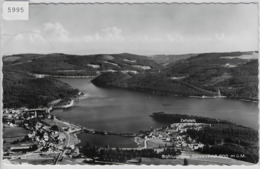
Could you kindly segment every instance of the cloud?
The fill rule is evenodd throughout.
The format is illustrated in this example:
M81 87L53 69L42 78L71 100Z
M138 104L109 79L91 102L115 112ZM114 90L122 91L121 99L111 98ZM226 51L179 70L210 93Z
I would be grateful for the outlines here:
M123 40L124 38L121 33L122 31L122 30L116 27L109 27L107 28L106 28L102 30L103 35L100 35L103 37L109 40Z
M95 41L109 41L114 42L121 41L125 40L125 38L122 34L122 30L120 28L113 26L115 27L108 27L101 30L92 35L86 35L83 37L84 41L88 42Z
M13 35L3 41L4 48L4 52L5 54L24 53L46 53L46 51L53 51L53 46L51 42L43 36L42 35L42 34L36 31L33 31L29 32L23 32L16 34Z
M64 42L68 42L72 40L69 36L69 31L68 31L59 23L44 23L41 28L35 29L29 32L22 32L16 35L15 35L14 39L18 41L24 41L25 44L27 41L34 42L36 43L41 41Z
M59 23L44 23L43 26L44 27L40 30L35 30L40 32L44 35L49 39L51 40L58 41L66 42L70 41L69 35L69 31L68 31Z
M47 40L40 34L35 32L26 32L24 33L20 33L14 36L14 40L18 41L22 41L27 43L28 42L32 43L39 42L43 42Z
M184 41L185 40L183 36L179 34L172 34L174 35L170 34L166 34L167 39L171 42L175 42Z
M69 42L73 40L69 37L69 31L68 31L59 23L44 23L41 28L35 29L30 32L22 32L16 35L15 35L14 39L18 41L24 41L24 43L28 42L37 43L43 41L62 42Z

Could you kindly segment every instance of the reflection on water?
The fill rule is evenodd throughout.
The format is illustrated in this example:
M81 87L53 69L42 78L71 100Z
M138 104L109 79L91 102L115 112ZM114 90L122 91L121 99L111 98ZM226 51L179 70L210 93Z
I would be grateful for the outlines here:
M124 148L135 148L137 147L137 143L134 142L134 138L132 137L125 137L109 135L101 135L93 134L81 133L77 135L80 140L85 140L80 143L81 147L82 146L86 145L87 143L91 144L95 144L97 146L104 146L102 147L108 146L111 148L117 148L115 147Z
M227 99L201 99L184 97L162 96L150 95L150 94L118 89L110 89L98 88L91 83L89 79L62 79L63 81L80 90L88 94L86 98L76 102L74 107L64 110L57 110L53 111L54 114L66 119L87 127L103 130L119 132L138 132L139 130L143 130L151 128L161 127L163 124L154 121L149 115L154 112L159 111L163 111L166 113L174 113L196 115L226 120L256 129L258 129L258 104L254 103L237 100Z

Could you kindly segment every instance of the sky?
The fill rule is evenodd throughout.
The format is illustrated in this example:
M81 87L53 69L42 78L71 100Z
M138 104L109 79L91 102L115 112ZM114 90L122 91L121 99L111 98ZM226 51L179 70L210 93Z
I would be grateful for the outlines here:
M4 21L2 39L4 54L32 53L59 53L78 54L82 55L93 54L130 53L144 55L169 54L204 53L209 52L249 51L258 50L258 8L257 4L130 4L66 4L51 5L39 4L30 4L30 15L28 21Z

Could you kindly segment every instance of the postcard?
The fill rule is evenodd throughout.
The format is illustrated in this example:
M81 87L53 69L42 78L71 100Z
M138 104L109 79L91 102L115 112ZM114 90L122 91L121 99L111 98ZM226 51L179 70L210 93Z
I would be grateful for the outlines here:
M44 168L49 167L74 167L79 165L83 168L92 167L145 167L149 166L153 168L181 166L239 166L254 167L259 164L259 81L258 64L259 50L259 1L236 2L212 1L203 2L187 1L98 1L33 1L3 1L1 44L2 80L2 106L1 110L2 126L2 156L1 165L5 168L15 168L27 166Z

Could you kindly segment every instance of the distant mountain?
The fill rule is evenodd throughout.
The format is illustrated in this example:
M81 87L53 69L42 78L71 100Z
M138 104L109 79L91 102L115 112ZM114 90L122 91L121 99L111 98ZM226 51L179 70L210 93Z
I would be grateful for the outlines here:
M115 73L103 74L91 81L96 85L106 87L117 87L149 92L157 94L192 96L219 96L219 93L230 98L254 100L258 100L258 52L234 52L230 53L212 53L202 54L177 61L166 66L157 72L142 74L132 76Z
M258 52L232 52L230 53L212 53L177 56L173 59L169 59L170 61L167 65L159 63L157 55L157 63L150 57L135 55L126 53L120 54L80 55L54 54L24 54L7 56L3 57L3 69L4 107L20 106L25 105L29 107L33 107L42 106L53 100L61 97L67 99L75 95L78 91L63 83L53 78L44 78L40 79L34 74L43 74L55 76L91 76L96 77L91 81L96 85L102 87L115 87L163 95L196 96L216 97L222 95L231 98L258 101ZM167 58L173 56L164 56Z
M179 55L155 55L151 56L152 59L159 64L160 64L164 66L166 66L173 63L177 62L177 61L186 59L192 57L199 55L200 54L181 54Z
M78 55L56 54L49 54L45 55L39 54L25 54L8 56L3 58L4 66L4 70L17 70L24 71L36 74L60 75L65 76L96 76L102 73L109 72L114 72L135 73L156 72L160 70L161 66L152 60L148 57L124 53L125 54L111 54L89 55Z
M149 58L145 56L134 55L125 53L123 54L112 54L88 55L84 56L76 55L69 55L58 53L53 54L26 54L12 55L3 57L3 89L4 93L3 98L4 107L18 107L25 106L31 108L41 106L45 106L50 102L56 99L62 98L63 99L68 99L74 96L78 93L78 90L72 88L68 85L56 79L48 77L42 78L37 74L44 74L52 77L69 76L94 76L94 77L107 72L119 72L126 75L143 74L150 72L158 72L161 68L161 66Z

